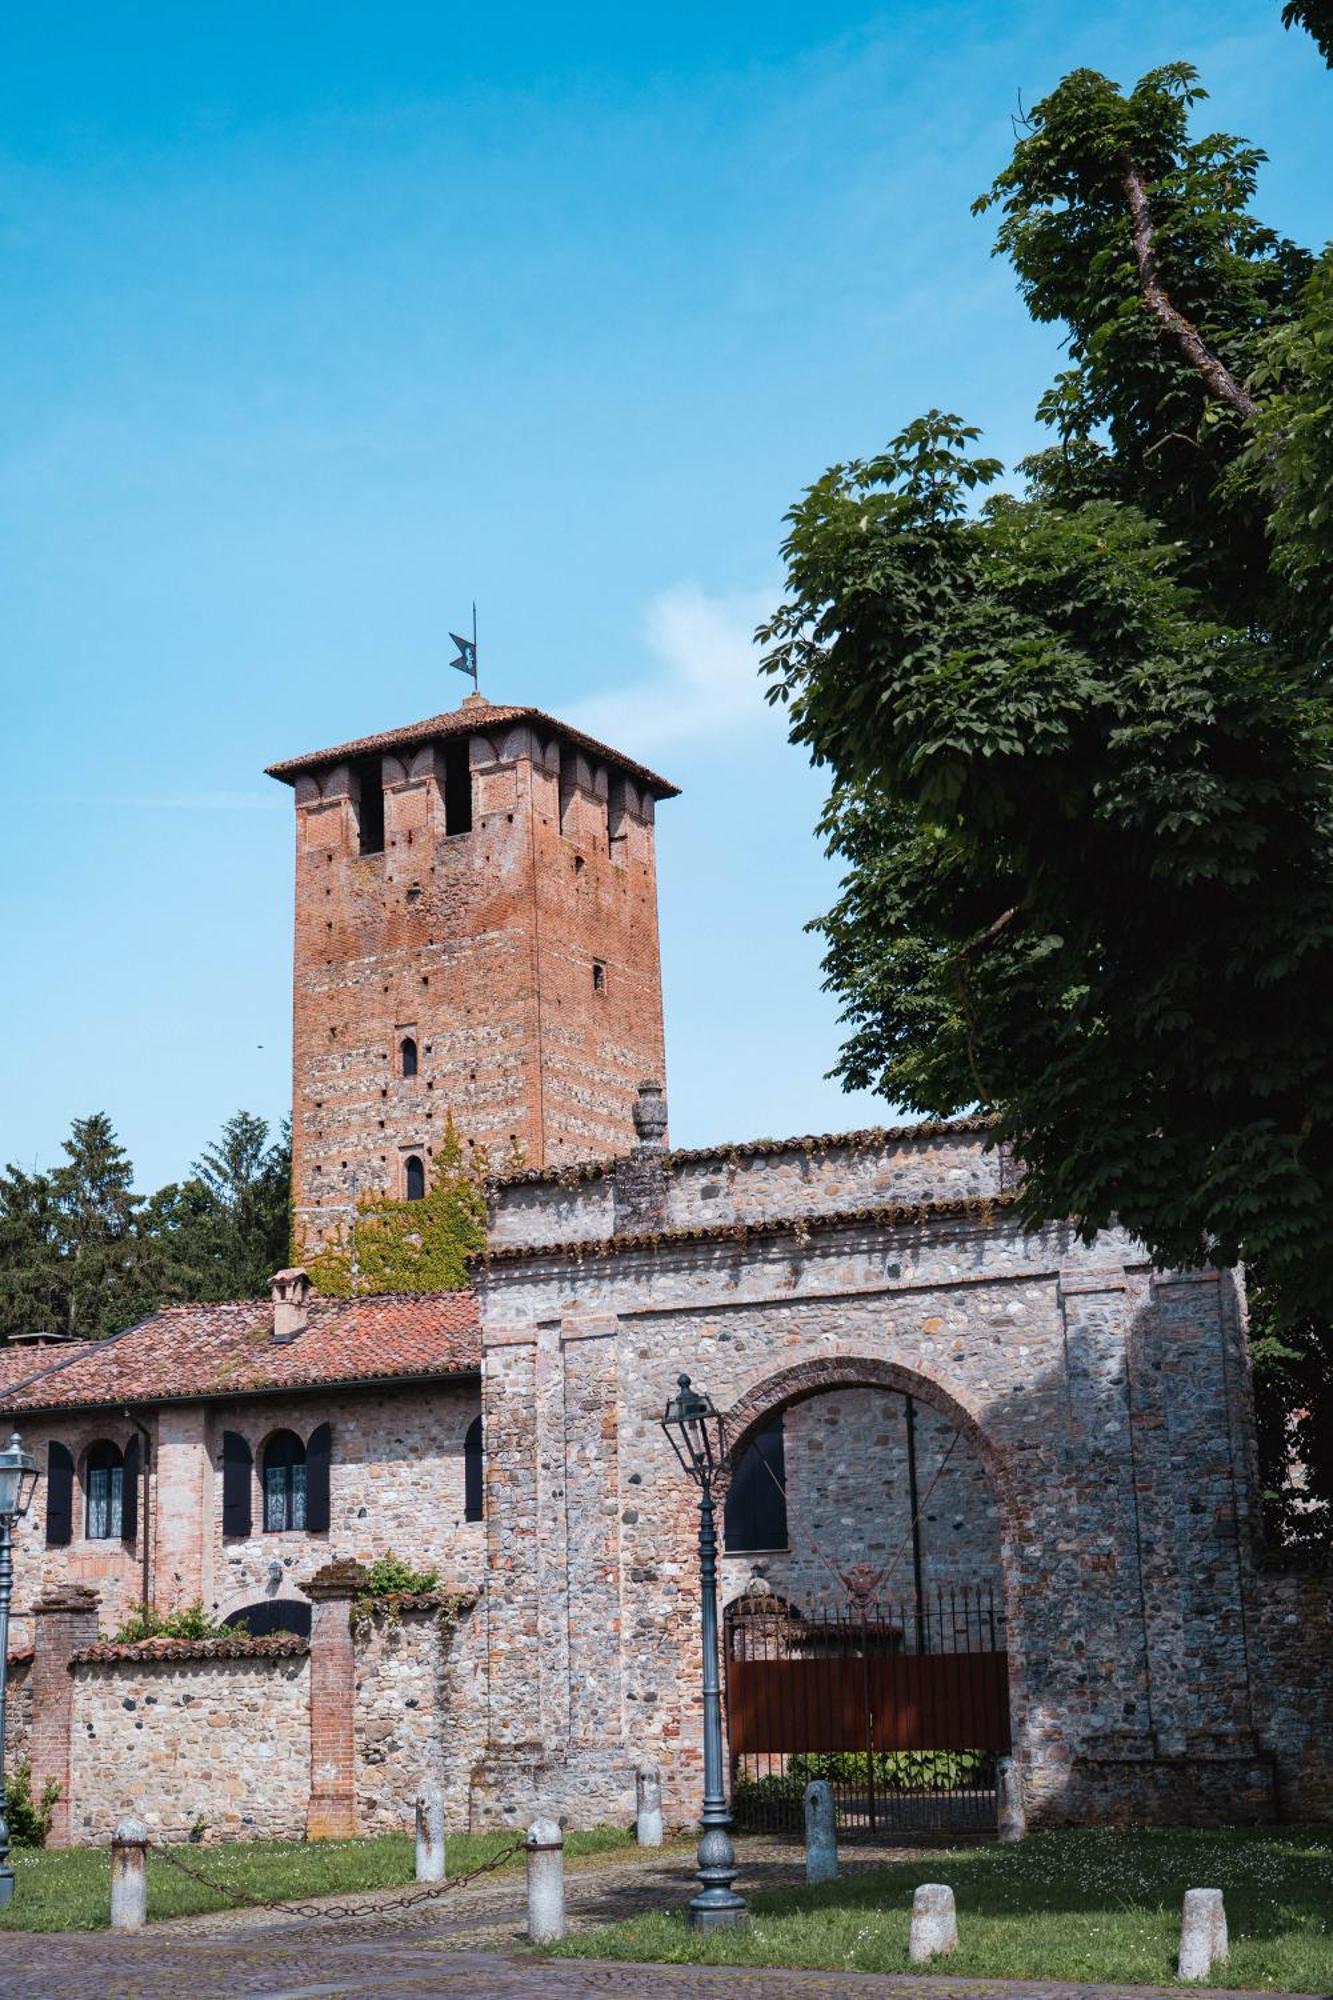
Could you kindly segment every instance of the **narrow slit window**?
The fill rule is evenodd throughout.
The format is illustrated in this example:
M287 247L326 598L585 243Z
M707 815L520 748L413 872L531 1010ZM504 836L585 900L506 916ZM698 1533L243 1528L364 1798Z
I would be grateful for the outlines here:
M416 1040L412 1037L408 1036L403 1038L400 1044L400 1071L403 1078L414 1078L418 1072L418 1052Z
M385 816L382 766L380 758L368 758L360 761L354 768L357 781L359 845L359 852L363 855L383 853L385 843Z
M470 833L473 823L472 783L469 738L449 740L445 752L445 822L447 835Z
M471 1422L465 1437L464 1450L465 1498L464 1519L470 1522L483 1520L484 1511L484 1456L482 1419L480 1415Z
M607 969L604 962L594 960L592 967L592 982L594 992L601 994L607 991Z
M559 776L559 814L561 835L570 836L574 830L574 814L573 810L576 791L577 762L575 752L562 744L560 751Z
M423 1199L425 1194L425 1171L422 1159L417 1155L408 1156L405 1165L405 1192L407 1201L418 1201Z

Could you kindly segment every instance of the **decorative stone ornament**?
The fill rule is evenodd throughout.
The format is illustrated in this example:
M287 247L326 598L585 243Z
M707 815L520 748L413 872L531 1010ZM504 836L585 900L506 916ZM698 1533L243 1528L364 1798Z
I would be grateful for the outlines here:
M662 1084L652 1079L646 1079L639 1084L637 1098L632 1109L632 1113L638 1146L646 1150L660 1150L664 1147L668 1121L668 1108Z
M915 1891L911 1916L909 1955L912 1964L924 1964L936 1957L952 1952L958 1944L955 1898L951 1886L940 1884L920 1884Z

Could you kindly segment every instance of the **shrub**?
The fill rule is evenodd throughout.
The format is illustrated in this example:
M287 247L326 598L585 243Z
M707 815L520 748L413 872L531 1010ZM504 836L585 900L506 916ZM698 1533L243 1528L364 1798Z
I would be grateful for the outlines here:
M26 1760L6 1776L4 1790L5 1816L13 1845L40 1848L44 1846L50 1831L54 1806L61 1794L60 1784L54 1778L45 1785L40 1801L34 1801L31 1787L32 1777L30 1764Z
M112 1643L131 1645L158 1638L195 1641L225 1638L246 1638L250 1636L248 1626L243 1619L223 1624L204 1609L201 1601L181 1610L165 1614L143 1604L134 1605L129 1616L112 1635Z

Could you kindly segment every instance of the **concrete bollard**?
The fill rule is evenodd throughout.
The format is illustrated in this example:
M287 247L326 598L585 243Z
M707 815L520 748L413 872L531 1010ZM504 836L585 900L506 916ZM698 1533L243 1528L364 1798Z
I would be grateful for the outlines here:
M1023 1840L1027 1831L1019 1767L1012 1755L999 1758L996 1769L997 1813L997 1834L1001 1844L1015 1844Z
M126 1815L118 1821L112 1835L111 1854L110 1925L114 1931L128 1932L142 1928L147 1920L147 1877L146 1854L149 1837L147 1826L138 1816Z
M420 1786L415 1803L415 1878L418 1882L437 1883L447 1879L443 1789L440 1785L427 1780Z
M1186 1891L1184 1899L1177 1974L1181 1980L1199 1980L1207 1977L1215 1966L1226 1963L1229 1951L1227 1925L1222 1890L1214 1888L1194 1888Z
M949 1953L956 1947L958 1940L955 1900L951 1887L940 1884L921 1884L915 1891L912 1909L909 1948L909 1956L912 1964L924 1964L937 1956Z
M566 1922L563 1870L563 1831L556 1820L539 1816L528 1828L526 1839L527 1869L528 1933L530 1941L537 1943L551 1942L565 1936Z
M825 1779L808 1783L804 1794L806 1879L809 1885L835 1879L839 1875L834 1797L831 1784Z
M663 1844L663 1827L660 1772L656 1766L643 1766L638 1769L636 1784L636 1835L639 1846L658 1847Z

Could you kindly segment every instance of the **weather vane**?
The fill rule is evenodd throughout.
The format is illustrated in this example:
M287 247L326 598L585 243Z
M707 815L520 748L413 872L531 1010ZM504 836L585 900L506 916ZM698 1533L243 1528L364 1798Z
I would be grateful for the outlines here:
M450 666L473 679L474 692L479 692L476 607L474 602L472 608L473 631L470 639L451 631L449 636L458 649L458 657L450 662Z

